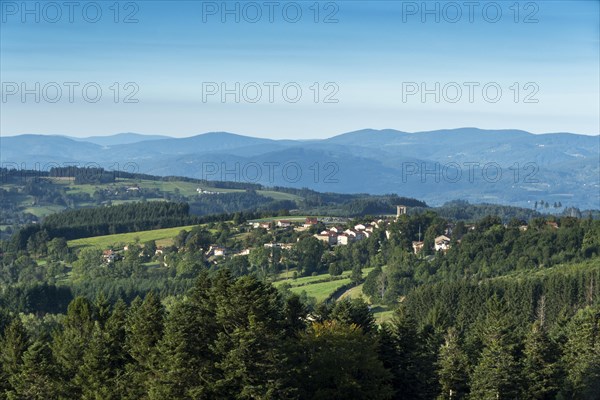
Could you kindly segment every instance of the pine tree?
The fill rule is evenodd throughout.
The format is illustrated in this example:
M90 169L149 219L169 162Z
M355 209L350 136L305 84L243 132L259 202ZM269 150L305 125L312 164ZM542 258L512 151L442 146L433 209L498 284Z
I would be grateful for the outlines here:
M418 399L425 398L425 385L426 377L421 339L414 320L401 306L397 311L390 325L384 324L381 334L380 356L385 366L392 374L393 388L395 392L394 399Z
M525 386L524 394L526 399L554 399L560 387L560 372L557 363L558 350L550 340L545 330L538 320L532 326L530 331L525 340L523 373Z
M70 397L77 397L81 395L81 387L77 386L72 380L83 363L83 358L84 352L91 338L94 325L94 307L85 297L78 297L69 304L66 317L63 325L63 329L56 334L52 346L52 351L64 380L64 386Z
M111 315L110 304L108 300L104 294L100 293L96 298L94 306L95 306L95 319L100 323L100 327L103 328L106 322Z
M314 323L308 331L300 335L300 349L304 357L299 363L298 384L301 399L327 400L332 399L392 399L391 375L377 356L376 344L369 335L364 333L358 326L345 324L335 321L327 321L323 323Z
M565 344L563 360L567 376L565 388L561 391L570 397L585 400L597 399L600 392L600 310L596 307L587 307L581 310L574 316L569 324L567 344Z
M484 347L478 363L473 372L470 384L472 398L484 400L511 399L518 398L520 385L519 366L514 354L515 346L511 337L512 328L506 321L500 310L492 310L488 315L484 331L483 341Z
M114 392L114 373L111 369L111 356L108 335L101 330L99 322L96 322L93 331L92 336L85 350L83 358L83 362L74 379L77 386L81 388L82 399L87 400L102 400L119 399L118 394Z
M227 278L225 275L221 283L217 282L214 289L218 296L216 314L216 322L220 328L214 347L216 355L219 359L216 364L219 376L215 383L217 397L234 398L286 398L290 390L288 383L286 356L284 346L285 324L282 309L282 302L276 289L270 285L265 284L250 276L243 277L227 286Z
M126 327L126 348L131 359L131 363L126 366L128 380L127 395L128 398L138 398L142 397L146 391L146 384L156 356L156 346L162 336L163 330L163 326L164 310L159 298L152 292L149 292L142 302L138 297L132 304L128 315Z
M350 277L351 281L354 285L358 285L359 284L363 281L362 272L362 268L360 264L355 264L352 269Z
M53 360L51 351L47 344L36 340L27 350L23 355L23 363L19 373L12 378L11 381L14 390L9 393L9 398L20 399L43 400L60 398L61 392L61 387L57 370Z
M154 366L149 389L149 398L158 400L169 399L209 398L211 389L206 383L214 373L213 368L215 359L211 346L213 332L207 331L213 327L203 325L201 309L191 301L186 301L175 305L166 320L164 334L157 346L158 356Z
M336 302L330 314L330 318L349 325L354 324L360 327L366 333L371 332L375 327L375 321L373 315L369 309L369 306L361 299L348 299L346 298Z
M0 363L1 367L0 374L0 391L8 390L10 388L9 379L17 375L23 363L22 357L29 345L29 338L20 318L16 317L11 322L4 332L4 336L0 342Z
M458 332L454 328L450 328L445 336L445 342L440 349L437 363L440 389L441 393L438 399L460 399L465 398L468 393L469 361L467 356L460 344Z

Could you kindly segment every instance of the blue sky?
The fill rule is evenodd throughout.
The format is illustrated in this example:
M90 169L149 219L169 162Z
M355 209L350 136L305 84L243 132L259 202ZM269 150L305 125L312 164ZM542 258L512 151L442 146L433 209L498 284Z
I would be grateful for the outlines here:
M28 2L29 15L21 2L1 1L0 63L2 87L0 134L44 133L84 136L131 132L186 136L211 131L225 131L270 138L318 138L363 128L389 128L412 131L473 126L484 128L516 128L535 132L600 133L599 1L581 1L519 1L475 2L472 10L460 2L347 1L331 2L272 2L273 22L269 21L269 2L136 1L119 3L117 16L113 1L79 2L70 22L69 10L59 0L60 16L49 2ZM103 91L96 103L84 100L81 87L91 83ZM21 98L23 87L39 94L39 103L33 93ZM74 82L73 99L69 101L67 82ZM238 94L221 97L223 86ZM127 94L138 103L123 103ZM298 87L303 93L293 102ZM138 22L123 23L127 16ZM224 4L234 13L224 14ZM257 85L263 95L257 100ZM54 86L62 88L60 97ZM423 89L431 92L422 97Z

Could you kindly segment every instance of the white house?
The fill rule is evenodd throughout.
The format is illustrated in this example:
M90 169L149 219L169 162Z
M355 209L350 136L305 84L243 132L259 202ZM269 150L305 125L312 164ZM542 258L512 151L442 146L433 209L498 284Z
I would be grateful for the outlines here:
M345 234L341 234L337 236L337 244L340 245L346 245L353 241L353 238Z
M443 235L436 237L434 241L434 245L435 251L441 251L439 250L445 251L449 249L451 240L447 236Z
M326 243L331 246L337 244L337 234L332 232L326 231L324 231L319 234L316 234L312 236Z

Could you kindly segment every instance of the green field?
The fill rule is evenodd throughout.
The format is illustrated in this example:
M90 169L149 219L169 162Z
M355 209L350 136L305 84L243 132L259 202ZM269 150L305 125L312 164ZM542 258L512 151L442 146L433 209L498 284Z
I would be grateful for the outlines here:
M141 244L146 241L155 240L158 246L171 245L174 237L182 230L190 230L197 225L191 225L178 227L127 233L101 236L79 239L68 241L68 246L72 248L83 248L87 247L94 248L100 248L105 249L113 245L122 243L126 244L135 242L137 238Z
M304 291L310 297L314 297L319 302L324 300L341 287L350 283L351 281L349 277L352 271L345 271L340 277L333 277L329 274L323 274L314 276L304 277L296 279L290 279L280 280L273 283L274 287L279 287L284 284L287 284L291 286L290 291L299 294ZM364 278L374 268L366 268L362 270Z
M69 193L87 193L91 195L99 188L107 188L113 186L121 187L124 186L136 186L147 189L158 189L163 192L173 193L178 192L187 197L194 197L198 195L196 189L200 187L205 190L223 193L243 192L243 189L216 188L209 186L205 186L198 183L182 181L159 181L139 179L128 179L118 178L115 183L101 184L75 184L72 179L64 178L47 178L55 184L62 185L67 189ZM292 194L267 190L258 190L257 193L275 200L298 200L302 197Z
M363 284L359 285L349 289L341 295L339 299L346 299L344 298L352 299L361 298L367 302L369 302L369 300L367 296L362 292Z
M281 192L265 190L258 190L257 193L264 196L269 197L275 200L293 200L291 201L301 200L301 197L293 194Z
M350 278L345 278L332 281L318 283L301 286L292 287L290 290L294 293L299 294L305 291L308 297L313 297L319 302L323 301L331 294L341 287L341 286L349 284L351 282Z
M24 212L30 213L34 215L39 218L45 217L45 216L59 212L64 210L65 208L64 206L54 205L47 205L43 206L31 206L24 209Z
M335 277L327 273L318 275L312 276L303 277L295 279L291 278L278 280L272 283L276 287L280 286L284 284L288 284L293 287L304 286L320 283L325 282L323 281L329 282L333 280L340 280L344 278L349 278L351 271L344 271L341 276ZM373 267L362 269L363 276L365 276L374 269ZM285 277L285 272L280 273L280 277ZM293 273L293 271L289 271L290 277Z

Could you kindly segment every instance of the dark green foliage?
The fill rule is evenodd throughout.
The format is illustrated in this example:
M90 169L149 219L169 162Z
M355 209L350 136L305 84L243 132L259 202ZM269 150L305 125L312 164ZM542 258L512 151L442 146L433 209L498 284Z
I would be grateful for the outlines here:
M513 335L513 328L507 321L506 314L494 306L488 314L482 327L481 339L484 346L476 366L473 371L471 379L471 398L486 400L503 399L514 399L519 397L522 382L521 369L516 356L516 345Z
M392 322L383 326L380 333L380 357L383 361L384 366L392 373L392 380L395 391L394 399L426 399L428 391L426 385L431 368L425 364L424 343L422 336L418 332L415 320L401 307L397 312Z
M375 400L392 398L392 388L390 384L391 375L377 355L376 344L371 337L363 332L358 326L343 324L336 321L331 321L323 323L316 323L305 333L300 336L300 347L303 353L298 368L302 371L298 374L300 398L313 400L346 399L371 399Z
M363 332L368 333L372 332L375 328L375 322L372 314L369 309L369 306L361 299L345 299L337 302L333 307L329 316L333 320L350 325L354 324L363 330Z
M11 382L14 389L8 393L10 398L40 400L53 399L59 398L63 391L63 387L59 382L57 369L52 358L52 353L47 343L35 341L22 356L23 362L20 372L12 377Z
M524 396L529 399L554 399L560 388L559 384L561 373L558 363L560 354L558 346L553 343L549 337L543 325L538 320L532 324L531 329L526 338L524 348L523 375L526 385Z
M563 359L566 376L566 384L562 391L566 397L587 400L597 399L600 392L600 311L597 307L588 307L579 311L570 322L567 331L567 342L564 347L564 355Z
M469 373L470 365L468 357L462 347L458 333L455 328L450 328L444 338L445 342L440 348L437 362L440 391L439 399L462 399L466 398L468 391Z

